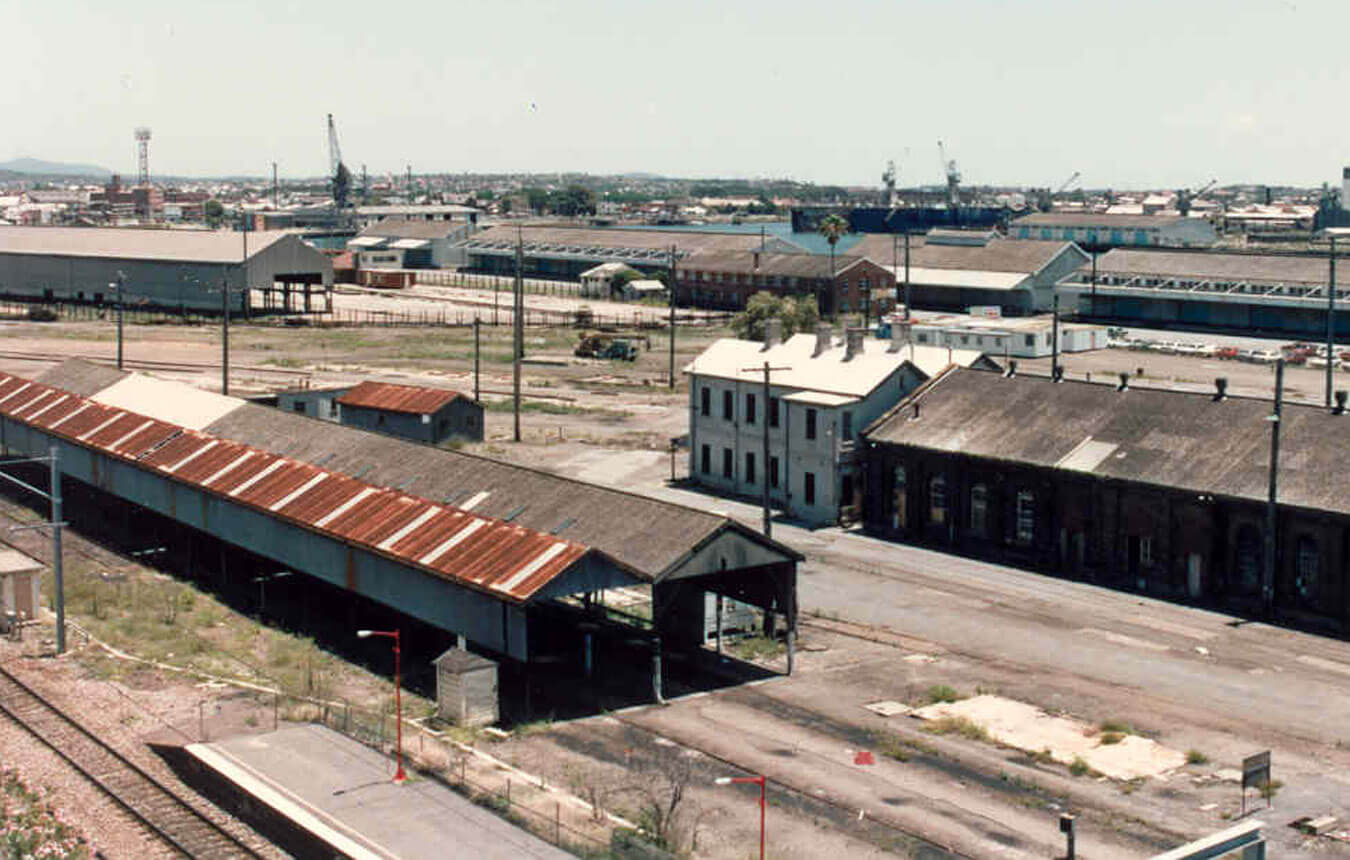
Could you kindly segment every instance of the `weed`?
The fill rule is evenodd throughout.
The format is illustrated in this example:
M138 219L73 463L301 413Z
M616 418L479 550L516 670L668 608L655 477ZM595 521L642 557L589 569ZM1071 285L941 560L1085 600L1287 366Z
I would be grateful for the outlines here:
M1196 749L1189 749L1186 755L1186 763L1189 765L1203 765L1209 763L1209 757L1204 753Z
M949 685L933 685L927 691L927 697L930 704L947 703L953 703L961 700L967 698Z
M1029 755L1034 762L1038 764L1050 764L1054 763L1054 758L1051 750L1047 747L1035 752L1029 753Z
M969 740L986 741L990 740L987 730L981 725L964 716L956 716L948 715L928 723L924 726L924 730L930 733L940 735L956 734Z
M763 636L747 636L731 642L727 645L727 650L742 660L751 661L776 658L786 650L785 644L776 639Z
M1090 767L1086 761L1080 757L1075 757L1069 768L1070 774L1075 777L1080 777L1090 772Z
M1120 743L1125 737L1125 734L1115 731L1106 731L1101 734L1098 742L1102 745L1112 745Z
M901 762L909 762L911 754L903 739L891 732L873 732L873 743L880 754Z
M1265 780L1258 787L1263 799L1271 800L1283 785L1282 780Z
M1107 720L1099 724L1099 730L1104 733L1112 733L1124 735L1136 733L1131 725L1122 721L1114 720Z

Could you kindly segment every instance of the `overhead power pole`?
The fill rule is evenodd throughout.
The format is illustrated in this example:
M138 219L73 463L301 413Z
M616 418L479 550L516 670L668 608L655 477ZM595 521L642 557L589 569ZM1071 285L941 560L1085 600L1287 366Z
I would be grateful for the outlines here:
M514 421L513 438L515 442L521 442L521 378L523 351L523 240L520 228L517 227L517 243L515 257L515 277L513 287L513 405Z
M677 247L672 244L669 254L668 267L669 309L669 390L675 390L675 354L676 332L676 281Z
M1059 296L1057 292L1053 295L1052 328L1052 379L1058 382L1059 376L1059 353L1060 349L1059 338Z
M1284 359L1277 359L1275 367L1275 392L1273 413L1266 419L1271 422L1271 449L1269 467L1269 480L1264 548L1264 561L1261 580L1261 596L1264 615L1268 618L1273 616L1275 566L1277 561L1277 509L1279 442L1281 420Z
M221 390L223 395L229 395L229 298L228 269L223 266L221 291L222 299L222 375Z
M907 230L904 235L904 286L905 308L905 321L911 320L912 316L910 270L910 235Z
M1335 329L1334 319L1335 311L1336 275L1336 237L1333 233L1330 237L1329 272L1327 295L1326 347L1325 392L1325 405L1328 409L1332 407L1334 367L1335 358L1333 354Z
M124 321L123 317L124 311L124 288L125 276L123 272L119 270L116 277L116 295L117 353L117 359L116 366L119 371L123 370L124 346Z
M475 403L480 402L480 333L481 323L480 318L476 315L473 322L474 342L474 399Z
M771 372L792 369L786 366L773 367L766 360L760 368L743 368L742 372L763 371L762 390L763 403L761 408L762 440L762 463L761 467L762 501L762 526L764 535L770 538L772 529L770 494L770 400L771 396L770 379Z

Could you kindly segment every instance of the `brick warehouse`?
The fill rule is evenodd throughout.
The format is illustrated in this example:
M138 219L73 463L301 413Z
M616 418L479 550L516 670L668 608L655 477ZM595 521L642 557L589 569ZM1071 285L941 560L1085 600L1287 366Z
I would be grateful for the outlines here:
M778 295L815 296L822 314L865 312L874 318L894 308L896 278L894 273L864 257L839 255L834 262L834 275L831 279L830 258L826 255L748 252L709 253L681 262L676 271L676 294L678 303L699 307L738 310L744 308L750 296L758 292L768 292Z
M1341 480L1350 414L1295 404L1283 410L1274 574L1267 578L1264 551L1272 405L1268 400L1225 396L1221 382L1210 392L1168 391L954 368L922 387L868 429L864 522L870 532L898 540L933 546L1054 575L1112 586L1174 600L1221 606L1243 614L1261 614L1263 590L1269 588L1274 615L1284 622L1325 630L1350 630L1345 565L1350 555L1350 504Z

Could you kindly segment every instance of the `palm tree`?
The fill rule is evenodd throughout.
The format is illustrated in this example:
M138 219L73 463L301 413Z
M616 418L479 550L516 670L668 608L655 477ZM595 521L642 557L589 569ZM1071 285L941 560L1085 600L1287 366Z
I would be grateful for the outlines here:
M829 288L832 295L834 291L835 267L835 247L841 236L848 232L848 222L840 215L831 213L820 220L817 231L828 241L830 248L830 281ZM837 316L837 303L831 300L831 316L832 322Z

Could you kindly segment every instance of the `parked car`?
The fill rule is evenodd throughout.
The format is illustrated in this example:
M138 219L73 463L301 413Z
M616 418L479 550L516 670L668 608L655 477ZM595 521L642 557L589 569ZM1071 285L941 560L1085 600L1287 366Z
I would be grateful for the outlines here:
M1239 356L1239 348L1231 346L1221 346L1216 348L1215 355L1218 358L1228 360L1236 360Z

